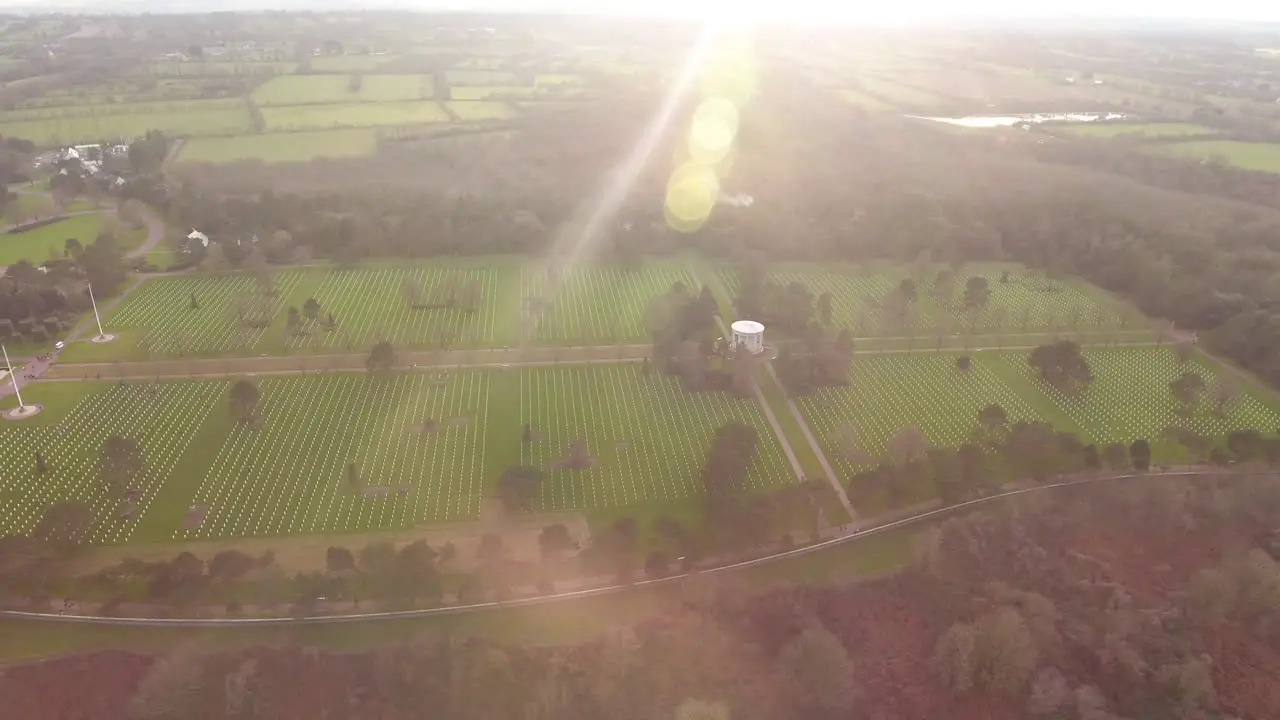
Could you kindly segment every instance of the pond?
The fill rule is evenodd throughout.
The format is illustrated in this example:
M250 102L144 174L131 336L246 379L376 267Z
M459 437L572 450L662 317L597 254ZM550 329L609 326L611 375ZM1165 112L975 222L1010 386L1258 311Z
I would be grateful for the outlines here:
M909 117L934 121L974 128L1010 127L1022 123L1036 124L1050 122L1090 122L1102 120L1126 120L1129 116L1123 113L1109 112L1075 112L1073 113L1037 113L994 115L989 116L975 115L960 117L933 117L909 115Z

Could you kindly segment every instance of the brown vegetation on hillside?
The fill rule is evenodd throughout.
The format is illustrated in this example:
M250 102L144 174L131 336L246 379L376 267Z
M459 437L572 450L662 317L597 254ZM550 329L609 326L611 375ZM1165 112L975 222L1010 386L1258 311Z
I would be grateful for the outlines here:
M915 566L887 579L830 587L788 586L754 595L734 577L694 580L657 618L581 646L537 649L439 635L355 655L292 647L162 657L101 653L8 668L0 678L8 708L27 718L403 718L431 716L455 718L671 718L688 698L721 703L734 720L779 717L960 720L1038 718L1091 720L1151 718L1269 720L1280 698L1280 569L1275 558L1280 486L1274 478L1223 477L1182 480L1159 478L1048 493L947 522L927 535ZM58 692L72 672L82 693Z

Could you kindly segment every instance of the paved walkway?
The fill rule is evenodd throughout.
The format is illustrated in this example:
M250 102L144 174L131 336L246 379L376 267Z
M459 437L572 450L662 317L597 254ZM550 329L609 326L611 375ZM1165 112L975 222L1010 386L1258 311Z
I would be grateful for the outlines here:
M816 543L784 552L767 552L764 556L709 557L693 573L676 573L663 578L641 580L621 585L613 575L590 576L559 581L553 594L542 594L533 586L512 587L513 600L448 605L457 596L445 596L445 606L413 610L359 613L360 608L349 602L322 603L323 614L298 617L283 617L276 609L251 606L241 609L244 615L267 610L272 615L255 617L226 617L224 607L201 608L202 617L166 617L171 609L148 605L127 605L118 607L115 616L102 616L99 603L80 603L53 597L49 605L63 609L58 613L0 609L0 617L85 624L143 627L217 627L261 625L330 624L474 613L619 593L635 588L674 583L694 577L741 570L797 557L1012 497L1072 487L1137 478L1164 477L1205 477L1261 475L1274 476L1274 471L1239 471L1216 467L1181 466L1142 473L1079 476L1044 485L1007 485L1001 492L948 506L933 502L916 505L870 519L824 529ZM0 596L0 606L23 607L23 599Z
M808 445L822 468L828 482L848 514L855 522L859 517L840 481L840 477L827 460L820 446L809 429L803 415L787 393L785 388L777 376L770 362L766 362L765 367L771 380L779 390ZM778 423L767 400L757 384L754 389L757 400L764 412L790 461L799 481L803 481L805 477L787 437ZM727 291L713 275L713 292L724 297L729 297ZM730 334L718 312L716 318L722 337L729 338ZM690 265L690 272L701 289L703 282L695 265Z

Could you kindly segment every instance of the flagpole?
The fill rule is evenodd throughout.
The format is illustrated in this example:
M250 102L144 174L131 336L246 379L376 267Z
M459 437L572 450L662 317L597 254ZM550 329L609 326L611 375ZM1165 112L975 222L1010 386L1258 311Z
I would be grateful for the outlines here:
M92 288L91 283L87 283L92 305L94 310L95 318L99 332L99 338L105 335L102 327Z
M10 363L7 354L7 349L0 343L0 351L3 351L3 355L6 367L8 368L14 391L19 403L19 410L24 410L25 406L21 397L20 390L16 378L16 373Z

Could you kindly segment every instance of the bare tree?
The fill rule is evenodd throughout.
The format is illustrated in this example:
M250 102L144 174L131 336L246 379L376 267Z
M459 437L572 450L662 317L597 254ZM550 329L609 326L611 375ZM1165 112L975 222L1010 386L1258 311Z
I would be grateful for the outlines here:
M906 465L923 457L929 448L929 442L922 431L914 427L904 427L895 434L888 442L888 452L891 459L899 465Z

